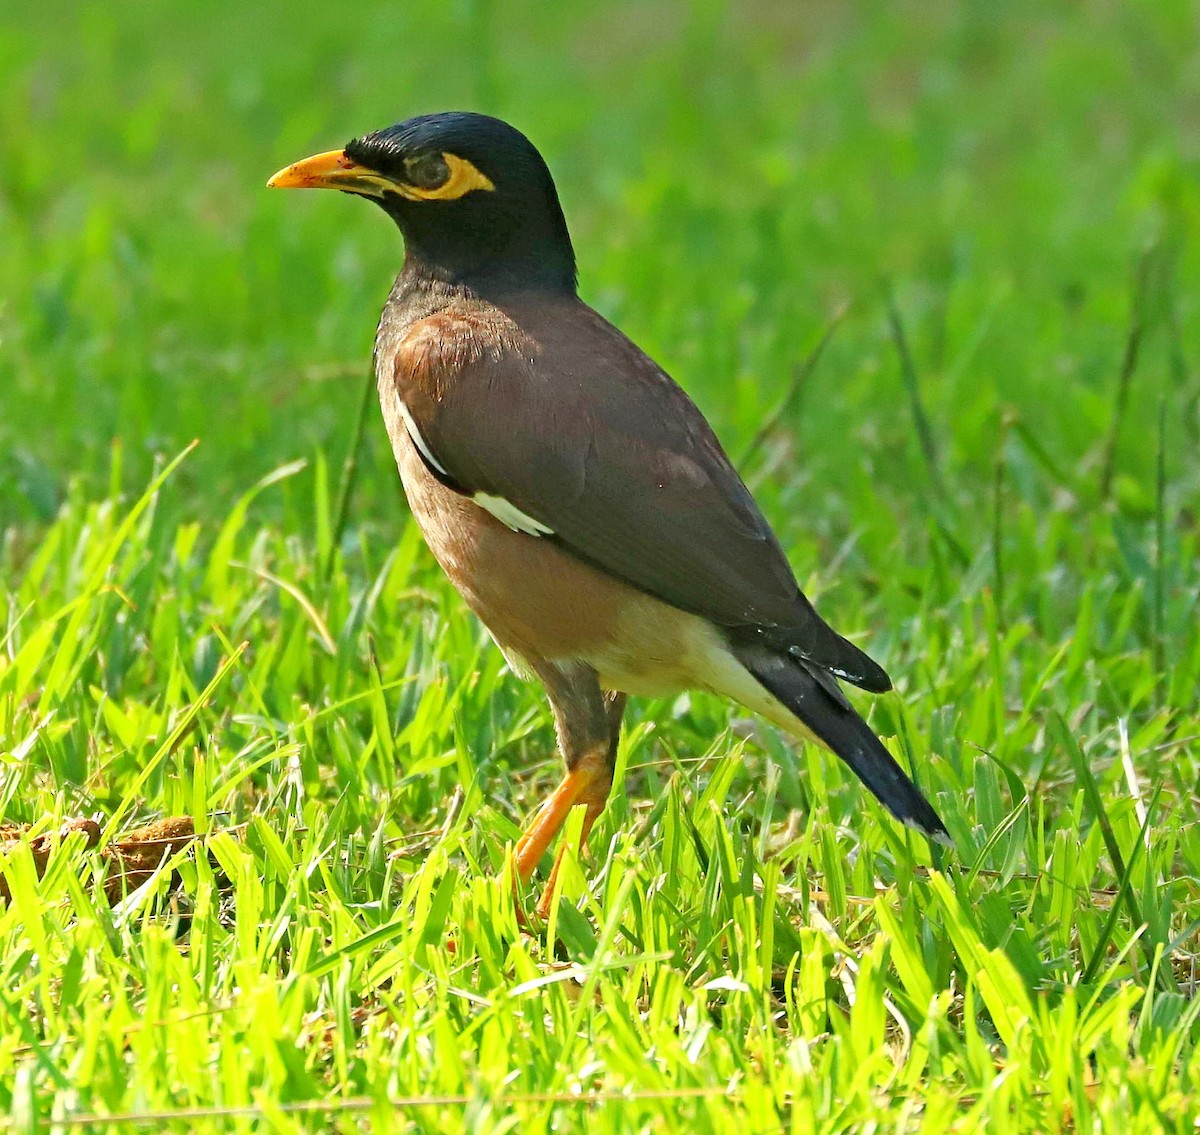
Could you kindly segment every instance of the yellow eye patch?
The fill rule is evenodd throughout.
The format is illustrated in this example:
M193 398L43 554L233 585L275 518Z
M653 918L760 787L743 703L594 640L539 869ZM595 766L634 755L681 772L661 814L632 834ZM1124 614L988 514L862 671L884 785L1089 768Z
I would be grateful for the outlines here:
M448 172L444 180L436 186L422 186L396 181L390 188L411 200L452 200L457 199L474 190L494 191L495 187L492 181L471 162L454 154L444 152L441 156Z

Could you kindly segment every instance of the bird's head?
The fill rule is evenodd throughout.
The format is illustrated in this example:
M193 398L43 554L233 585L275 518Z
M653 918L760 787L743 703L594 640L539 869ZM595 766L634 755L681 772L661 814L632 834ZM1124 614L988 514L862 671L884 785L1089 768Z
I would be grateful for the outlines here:
M574 253L553 180L541 155L523 134L501 120L476 113L452 112L420 116L352 140L344 149L318 154L282 169L267 182L271 188L333 188L373 199L397 222L404 236L409 269L449 282L468 284L487 290L517 288L576 289Z

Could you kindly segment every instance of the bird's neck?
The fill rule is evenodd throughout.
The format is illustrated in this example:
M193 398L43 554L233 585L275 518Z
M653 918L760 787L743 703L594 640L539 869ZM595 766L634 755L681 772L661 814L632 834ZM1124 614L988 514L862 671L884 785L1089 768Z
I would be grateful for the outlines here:
M395 280L383 313L383 322L396 326L405 326L430 316L471 295L470 289L463 285L446 281L427 271L409 255L402 271Z
M562 257L540 250L532 250L527 254L506 253L475 263L464 264L460 259L439 255L439 250L410 239L406 241L406 255L402 276L417 287L440 285L469 291L483 298L491 299L514 292L544 291L559 294L576 294L575 264L572 256Z
M569 266L549 264L543 261L525 262L508 259L487 263L467 269L447 264L423 255L423 250L408 243L403 270L397 280L398 290L429 297L467 295L490 301L498 301L509 295L539 292L560 296L577 294L573 263Z
M428 281L466 288L486 299L509 293L539 291L576 295L576 266L573 248L557 198L531 204L527 209L499 214L489 208L490 202L454 202L454 215L429 212L430 204L414 205L391 196L380 202L397 223L404 237L406 256L403 275L415 282Z

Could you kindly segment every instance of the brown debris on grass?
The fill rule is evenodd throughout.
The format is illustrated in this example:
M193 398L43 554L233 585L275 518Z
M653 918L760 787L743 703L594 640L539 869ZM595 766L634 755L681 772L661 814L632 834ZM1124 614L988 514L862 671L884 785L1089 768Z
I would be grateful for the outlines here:
M162 863L195 839L194 822L190 816L163 819L127 832L100 849L100 853L109 863L103 877L104 894L110 903L114 903L149 879ZM92 819L74 818L65 822L55 831L45 832L27 841L39 879L43 875L54 848L74 832L82 832L88 849L99 846L102 832L99 824ZM2 825L0 829L0 900L11 900L10 884L5 870L8 854L16 849L25 837L30 825Z

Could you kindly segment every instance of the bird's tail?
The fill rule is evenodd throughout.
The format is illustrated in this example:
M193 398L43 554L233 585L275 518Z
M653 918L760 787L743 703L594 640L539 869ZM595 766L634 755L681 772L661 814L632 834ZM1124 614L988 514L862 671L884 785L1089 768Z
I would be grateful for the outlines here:
M760 646L734 647L737 658L761 685L829 749L843 760L884 806L901 821L936 841L949 844L951 840L942 820L863 719L854 710L832 676L798 659Z

